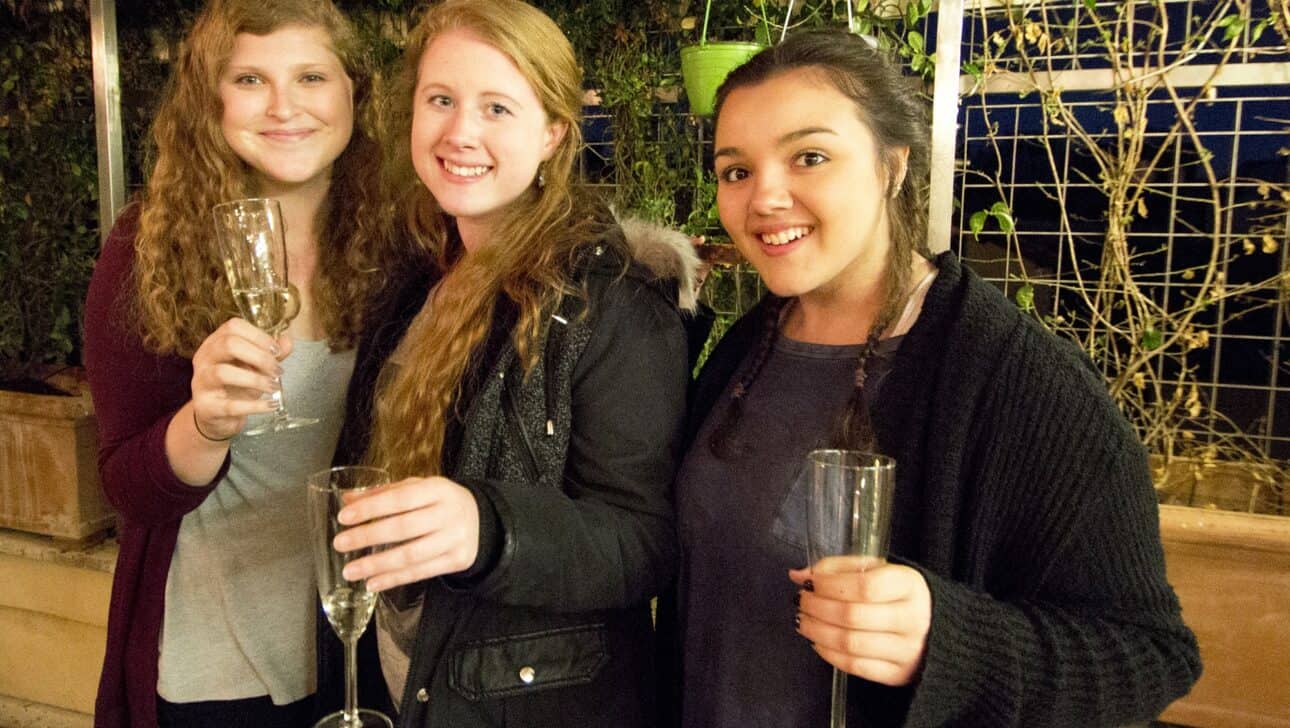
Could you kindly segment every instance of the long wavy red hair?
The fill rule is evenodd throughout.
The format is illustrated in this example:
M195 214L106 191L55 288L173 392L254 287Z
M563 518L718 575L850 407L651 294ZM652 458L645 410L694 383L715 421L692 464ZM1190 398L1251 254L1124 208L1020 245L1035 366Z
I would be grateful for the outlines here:
M575 188L574 164L581 142L582 73L568 39L547 15L520 0L449 0L431 7L411 35L391 100L390 137L399 140L390 168L398 177L408 229L443 274L432 303L415 319L399 350L400 366L386 366L378 390L369 460L388 468L395 477L440 473L444 434L472 354L488 333L499 295L515 303L520 315L511 337L526 367L533 366L546 312L557 306L562 296L580 294L572 282L572 265L581 248L604 232L606 216ZM418 67L423 51L442 33L464 29L509 56L540 98L549 120L568 127L552 156L543 165L544 185L533 184L509 208L490 233L493 242L464 257L449 233L451 222L416 177L407 153Z

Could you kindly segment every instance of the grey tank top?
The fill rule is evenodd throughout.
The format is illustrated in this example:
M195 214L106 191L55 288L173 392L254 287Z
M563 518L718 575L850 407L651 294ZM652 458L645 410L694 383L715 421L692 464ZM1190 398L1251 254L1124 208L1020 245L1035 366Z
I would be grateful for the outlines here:
M159 661L158 695L171 702L229 700L266 696L279 706L309 696L316 688L314 633L317 593L306 517L305 480L308 474L330 466L340 430L347 384L354 366L354 351L332 352L325 341L296 341L292 354L283 361L283 388L289 413L318 418L319 424L278 433L234 437L231 446L231 465L226 476L198 508L184 516L168 575Z

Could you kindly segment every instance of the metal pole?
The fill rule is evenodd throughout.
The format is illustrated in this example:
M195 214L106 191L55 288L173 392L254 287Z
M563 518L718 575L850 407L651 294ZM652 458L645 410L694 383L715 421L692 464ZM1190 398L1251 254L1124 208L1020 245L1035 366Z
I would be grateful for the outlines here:
M938 9L935 78L934 84L928 230L928 246L933 254L950 249L953 214L953 190L957 136L958 97L960 81L960 61L963 17L963 0L940 0Z
M115 0L90 0L90 16L92 47L96 126L99 194L100 241L105 241L117 214L126 202L125 163L123 148L123 122L120 107L120 88Z

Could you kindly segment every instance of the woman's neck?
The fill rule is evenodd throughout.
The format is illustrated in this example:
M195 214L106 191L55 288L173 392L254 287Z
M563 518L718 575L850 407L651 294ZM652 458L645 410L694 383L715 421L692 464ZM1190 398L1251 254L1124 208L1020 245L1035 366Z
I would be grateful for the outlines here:
M831 345L845 345L865 343L887 304L885 274L861 281L852 281L850 285L839 285L833 288L814 291L810 294L798 297L788 309L781 324L784 335L802 342ZM914 255L911 267L910 286L916 286L934 266L920 255ZM883 339L901 333L891 330L892 321L887 321L888 329L882 333Z

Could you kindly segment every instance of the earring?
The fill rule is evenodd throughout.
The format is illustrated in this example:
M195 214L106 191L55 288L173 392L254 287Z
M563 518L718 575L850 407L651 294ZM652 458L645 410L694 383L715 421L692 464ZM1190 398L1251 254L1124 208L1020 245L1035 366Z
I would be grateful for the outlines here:
M539 165L536 181L537 188L540 190L545 187L545 182L544 167L541 165Z

